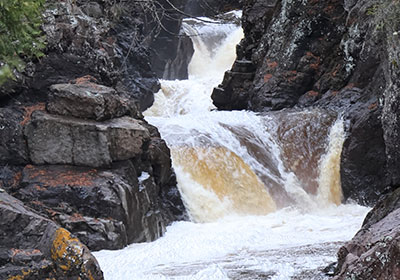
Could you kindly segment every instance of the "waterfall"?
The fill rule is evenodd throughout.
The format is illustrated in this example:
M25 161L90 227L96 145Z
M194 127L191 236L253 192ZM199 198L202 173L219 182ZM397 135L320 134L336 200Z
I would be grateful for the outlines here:
M333 172L333 164L340 165L340 152L335 152L329 143L337 143L336 150L340 149L342 141L332 139L343 138L344 132L335 128L336 133L329 133L329 128L335 123L341 124L341 120L335 121L336 116L319 110L287 111L281 113L262 115L249 112L215 112L210 95L213 88L219 84L225 71L231 67L235 58L235 46L243 36L242 28L234 24L213 24L191 19L183 23L183 31L192 38L195 52L189 66L189 79L182 81L161 81L161 89L155 96L154 105L145 112L146 119L158 128L172 151L173 164L177 177L179 189L192 220L198 222L210 222L229 215L262 215L290 205L310 209L333 203L340 204L340 172Z
M177 177L178 187L189 214L190 221L175 223L168 227L166 235L154 242L146 244L133 244L121 251L102 251L95 254L105 272L106 279L290 279L309 279L318 274L319 279L324 279L319 269L336 260L335 254L338 248L358 230L368 209L357 205L343 205L340 182L340 156L345 134L343 122L335 113L317 109L298 110L294 109L261 114L245 111L215 111L210 96L213 88L221 82L225 70L230 68L235 58L235 46L243 36L242 28L232 23L203 19L186 19L182 30L192 38L195 51L189 67L189 80L161 81L161 89L155 96L154 105L144 113L146 120L157 127L171 150L173 167Z

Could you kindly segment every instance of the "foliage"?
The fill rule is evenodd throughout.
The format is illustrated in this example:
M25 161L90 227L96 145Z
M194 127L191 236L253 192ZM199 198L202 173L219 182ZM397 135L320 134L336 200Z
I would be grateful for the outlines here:
M24 68L24 59L37 58L41 57L43 54L41 50L45 47L44 37L41 33L40 26L42 22L41 13L45 0L0 0L0 85L13 76L12 72L15 70L20 71Z

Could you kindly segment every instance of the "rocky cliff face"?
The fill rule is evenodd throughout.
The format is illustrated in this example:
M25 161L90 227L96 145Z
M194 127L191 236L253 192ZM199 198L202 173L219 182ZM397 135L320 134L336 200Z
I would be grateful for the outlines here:
M151 241L161 236L170 222L184 218L185 212L176 184L175 176L172 170L169 150L156 129L143 120L136 103L128 96L118 93L114 89L96 84L85 79L81 79L72 84L58 84L52 86L47 102L24 107L17 104L4 108L0 108L1 115L0 146L2 150L0 165L0 190L17 198L37 216L65 232L74 234L79 240L74 237L70 238L83 243L92 250L123 248L133 242ZM7 233L2 246L7 250L43 250L33 239L29 245L20 246L11 240L12 236ZM0 268L0 272L11 277L20 274L25 267L11 264ZM42 275L60 266L49 259L48 264L49 268L44 271L36 263L28 265L35 275ZM76 257L79 262L84 261L83 256L93 259L86 248L87 253ZM10 225L10 231L20 232L17 228ZM0 205L8 202L0 196ZM39 227L37 234L44 234ZM25 230L18 234L25 237Z
M14 83L0 89L5 94L0 101L0 215L2 240L0 246L0 279L43 279L47 277L61 279L102 279L102 273L89 250L120 249L133 242L151 241L161 236L170 222L185 218L185 210L176 187L175 175L171 166L170 151L156 129L144 120L141 111L152 104L153 95L159 88L159 82L151 67L149 50L158 34L145 32L152 26L144 20L152 11L137 2L129 1L48 1L44 15L43 29L48 42L44 58L39 61L29 63L18 84ZM180 25L179 18L175 24Z
M342 160L342 185L345 197L366 204L374 203L381 194L398 185L398 162L400 158L394 144L397 140L398 121L395 113L397 109L399 64L400 60L399 41L399 14L400 8L398 2L334 0L330 1L261 1L245 1L243 21L245 38L238 47L238 57L232 69L226 73L223 83L213 93L214 104L221 109L248 109L258 111L278 110L283 108L317 106L335 110L341 113L348 122L348 136L344 146Z

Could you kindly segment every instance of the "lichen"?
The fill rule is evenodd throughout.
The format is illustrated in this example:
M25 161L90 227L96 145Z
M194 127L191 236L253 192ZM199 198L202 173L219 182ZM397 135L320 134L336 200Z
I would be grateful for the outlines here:
M94 280L91 271L87 270L86 264L88 260L84 260L84 247L78 239L71 236L70 232L69 232L63 228L59 228L55 233L55 237L52 244L51 252L51 256L53 260L62 271L66 274L79 274L78 279L85 279Z
M29 269L30 270L24 270L24 269L20 272L23 274L19 274L14 276L10 276L10 277L6 279L9 280L21 280L25 279L25 277L30 275L33 271Z

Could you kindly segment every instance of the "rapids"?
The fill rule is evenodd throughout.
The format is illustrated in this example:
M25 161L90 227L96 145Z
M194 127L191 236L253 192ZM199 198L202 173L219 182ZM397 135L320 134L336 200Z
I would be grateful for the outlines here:
M161 81L162 89L155 96L154 105L145 112L146 120L157 127L171 150L173 166L177 176L178 186L189 215L190 221L176 222L168 227L165 236L152 243L133 244L120 251L101 251L95 253L107 280L118 279L324 279L321 269L336 259L336 252L343 242L350 239L360 227L363 219L369 209L355 205L343 205L340 181L340 155L345 136L343 121L334 113L316 109L304 110L284 110L279 112L259 114L246 111L216 112L210 97L213 88L222 80L224 72L230 68L235 58L235 47L243 35L242 28L232 23L217 22L213 23L190 19L184 22L182 30L192 38L195 52L189 67L189 79L184 81Z

